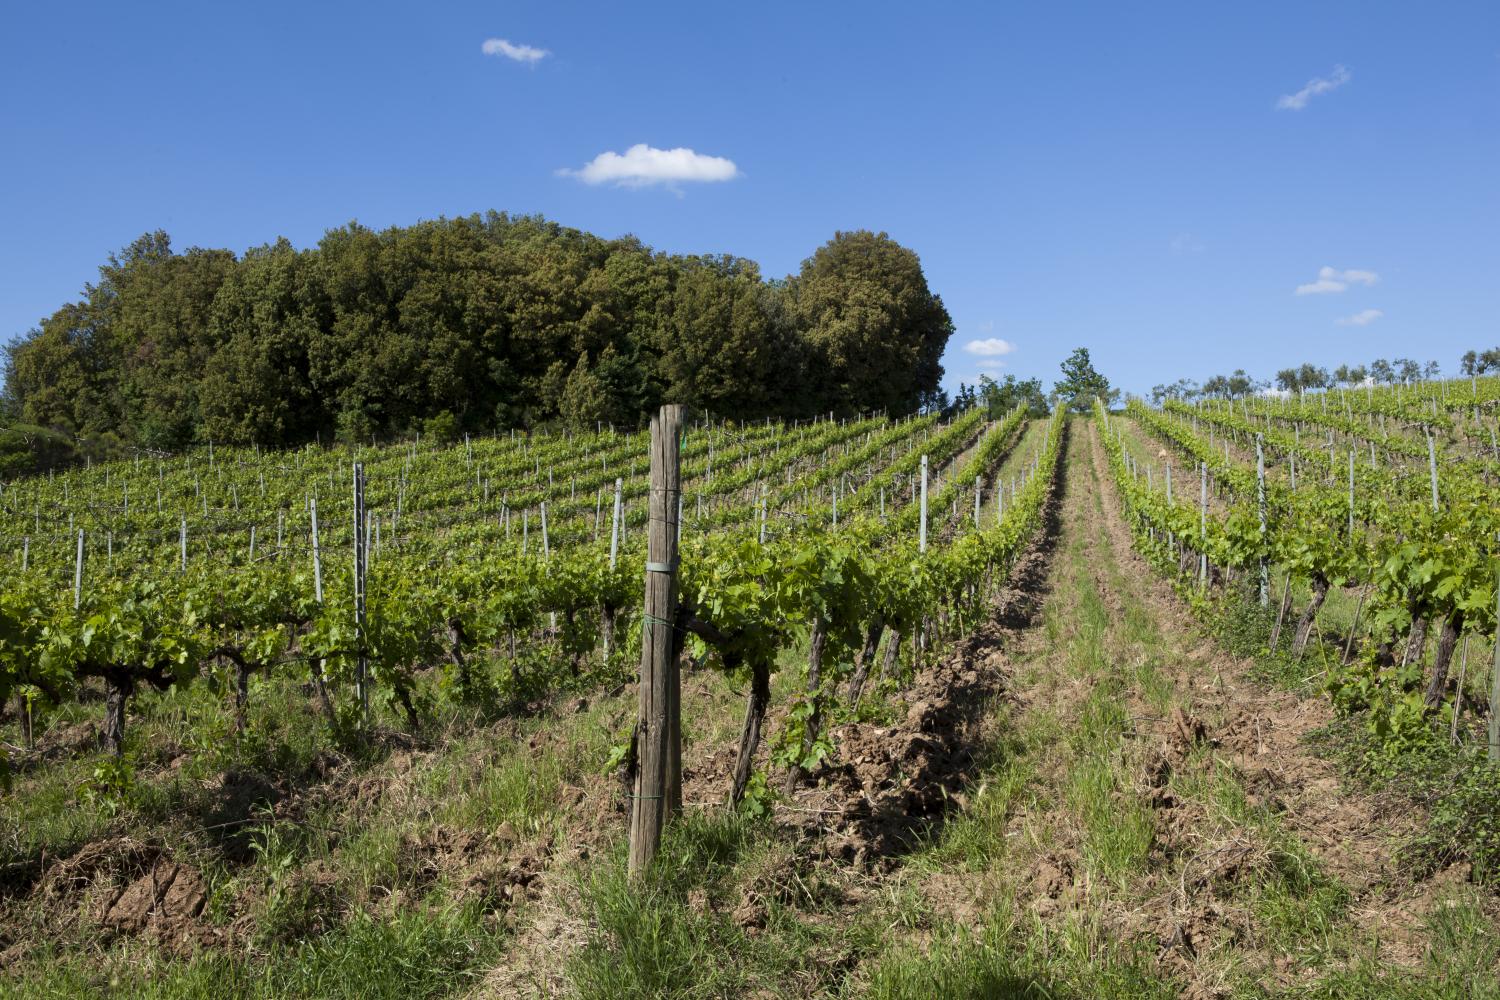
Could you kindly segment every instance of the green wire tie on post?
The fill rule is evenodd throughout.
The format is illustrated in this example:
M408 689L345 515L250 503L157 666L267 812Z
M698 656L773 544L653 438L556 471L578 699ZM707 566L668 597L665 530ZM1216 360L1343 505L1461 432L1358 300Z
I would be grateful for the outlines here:
M643 616L643 638L647 629L654 624L660 624L675 629L676 627L674 622L660 618L648 614Z

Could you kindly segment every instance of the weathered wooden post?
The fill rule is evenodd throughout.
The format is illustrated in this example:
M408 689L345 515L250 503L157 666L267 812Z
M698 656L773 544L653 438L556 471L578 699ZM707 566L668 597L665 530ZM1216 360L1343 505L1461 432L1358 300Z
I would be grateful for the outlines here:
M680 405L665 405L651 423L650 484L642 659L638 688L637 763L630 822L628 871L637 876L651 863L659 848L663 827L681 787L673 788L674 780L680 781L680 753L678 715L677 643L674 632L677 606L676 583L677 544L676 515L680 481L679 439L687 408Z

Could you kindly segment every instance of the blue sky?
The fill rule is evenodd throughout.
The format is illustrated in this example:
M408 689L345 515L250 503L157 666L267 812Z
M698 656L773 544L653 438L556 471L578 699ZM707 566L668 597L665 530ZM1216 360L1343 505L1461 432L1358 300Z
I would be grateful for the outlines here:
M986 368L1052 380L1072 347L1088 345L1100 369L1127 390L1243 366L1261 377L1302 360L1328 365L1394 355L1438 359L1449 372L1464 349L1500 345L1500 3L742 4L72 4L11 5L0 42L0 336L20 335L83 287L107 253L160 226L176 244L244 249L284 235L301 247L351 219L376 227L491 209L543 215L608 237L629 232L669 252L731 252L757 260L766 275L786 275L837 229L881 229L917 251L958 326L945 360L950 388ZM627 157L633 145L693 155Z

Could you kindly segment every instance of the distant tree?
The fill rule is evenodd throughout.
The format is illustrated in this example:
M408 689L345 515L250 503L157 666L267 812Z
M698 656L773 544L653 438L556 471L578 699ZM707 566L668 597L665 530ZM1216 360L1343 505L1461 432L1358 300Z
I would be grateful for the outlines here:
M953 323L939 296L930 292L917 255L879 232L841 232L804 262L799 273L788 285L793 314L813 354L813 368L828 408L847 413L875 408L904 413L923 401L925 394L937 388L943 371L939 360L953 331Z
M564 383L559 406L561 419L568 427L579 430L592 429L607 419L610 412L610 401L606 385L589 367L589 359L586 351Z
M978 393L980 402L985 407L990 418L1000 418L1018 405L1023 405L1031 416L1045 416L1049 411L1048 401L1040 379L1018 380L1014 374L1007 374L1002 381L997 382L988 376L981 375Z
M1368 370L1362 365L1340 365L1334 373L1333 378L1335 383L1351 386L1362 384L1368 376Z
M1247 397L1265 386L1252 378L1242 369L1235 369L1227 379L1227 388L1231 398Z
M1298 370L1298 378L1299 388L1304 392L1309 389L1319 389L1329 387L1332 383L1328 371L1324 368L1313 365L1309 363L1303 363Z
M1201 393L1198 384L1188 378L1182 378L1173 383L1153 385L1150 395L1153 405L1159 406L1167 400L1191 400Z
M1441 373L1441 366L1439 362L1435 360L1431 360L1425 364L1423 371L1423 377L1427 379L1436 379L1440 377Z
M1275 376L1275 384L1279 390L1290 393L1299 391L1301 387L1299 372L1296 368L1287 368L1278 371Z
M1398 358L1393 361L1401 380L1405 384L1410 384L1420 379L1422 371L1422 366L1414 360L1405 358Z
M322 438L362 442L421 429L429 418L448 412L462 430L552 422L638 424L667 399L736 419L878 409L903 414L931 399L952 325L940 298L929 289L916 254L880 233L838 233L786 280L763 280L755 263L731 256L693 257L659 254L630 237L609 241L541 219L493 212L376 231L354 223L327 231L315 247L299 251L283 240L236 256L225 249L174 251L165 232L148 232L108 260L77 302L65 304L5 351L6 418L64 433L86 454L136 445L174 449L202 440L284 446Z
M954 409L946 390L939 386L922 393L919 400L919 411L927 413L935 412L948 413Z
M1054 391L1059 398L1066 401L1070 408L1079 412L1089 412L1096 398L1101 400L1109 407L1119 396L1118 390L1111 389L1108 380L1093 367L1087 347L1079 347L1060 365L1064 377L1055 384Z
M1397 381L1398 376L1394 365L1385 359L1377 359L1370 364L1370 377L1377 383L1393 384Z
M773 389L799 361L794 332L783 323L784 315L767 308L770 294L761 281L757 265L745 259L725 256L697 258L686 261L672 294L672 313L659 329L656 339L666 401L686 403L708 413L754 419L779 410ZM605 405L602 397L594 408Z
M44 428L23 424L11 424L0 429L0 476L11 478L65 466L76 458L74 442L65 434Z
M435 443L450 444L458 440L461 432L458 420L451 411L444 410L428 418L423 422L422 433L425 438Z

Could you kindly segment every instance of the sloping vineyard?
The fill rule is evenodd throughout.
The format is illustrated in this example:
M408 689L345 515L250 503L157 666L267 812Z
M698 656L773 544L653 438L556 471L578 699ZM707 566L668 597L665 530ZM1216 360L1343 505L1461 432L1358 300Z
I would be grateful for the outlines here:
M23 755L39 717L93 685L104 689L103 746L120 755L133 694L207 681L224 691L237 727L243 727L254 676L288 675L309 684L330 727L355 731L377 710L418 728L423 714L418 677L435 667L458 701L519 704L549 688L629 676L639 655L648 467L644 435L594 434L473 440L449 447L416 442L344 453L308 449L283 455L219 448L180 457L150 457L4 485L0 498L4 604L0 609L0 691L21 719ZM680 441L683 482L675 521L682 548L683 589L717 638L713 663L752 679L746 769L766 710L766 676L777 654L812 634L833 644L827 662L846 662L844 646L859 648L855 702L884 636L887 674L904 638L920 657L938 620L951 630L972 619L980 588L1001 573L1035 518L1035 474L1056 446L1049 430L1020 474L996 483L993 473L1021 439L1026 420L1019 410L996 422L971 409L942 425L935 416L750 426L692 425ZM813 760L827 694L846 678L813 662L786 763ZM750 780L737 775L736 799Z
M1257 581L1263 603L1280 591L1272 645L1285 633L1293 658L1303 657L1331 593L1348 592L1354 596L1355 616L1343 624L1339 670L1332 671L1331 691L1344 707L1364 710L1381 740L1414 741L1431 725L1458 733L1465 704L1489 724L1483 739L1500 753L1495 727L1500 690L1474 698L1474 678L1485 676L1496 627L1496 562L1500 507L1495 465L1480 447L1495 427L1494 380L1411 389L1353 390L1297 400L1271 397L1189 405L1175 401L1156 411L1134 401L1123 417L1100 414L1113 467L1145 551L1193 590L1246 578ZM1302 608L1293 607L1296 593L1308 594ZM1438 637L1429 661L1427 649L1432 634Z

